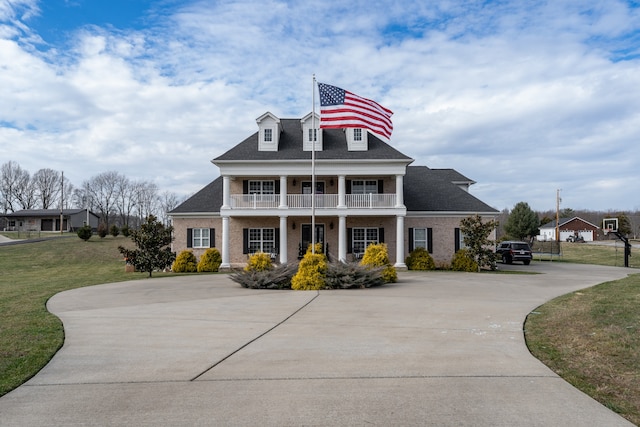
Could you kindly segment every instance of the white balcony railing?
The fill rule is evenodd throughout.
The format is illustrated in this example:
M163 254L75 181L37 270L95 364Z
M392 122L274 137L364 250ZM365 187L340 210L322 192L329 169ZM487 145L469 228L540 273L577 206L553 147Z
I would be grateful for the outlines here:
M392 208L396 207L396 194L349 194L345 195L345 208L362 209L369 209ZM280 207L280 195L238 194L230 195L230 204L231 209L276 209ZM287 195L286 204L287 208L300 209L312 209L312 195L302 194L291 194ZM315 195L315 207L319 209L337 209L339 201L339 194L325 194L323 195Z

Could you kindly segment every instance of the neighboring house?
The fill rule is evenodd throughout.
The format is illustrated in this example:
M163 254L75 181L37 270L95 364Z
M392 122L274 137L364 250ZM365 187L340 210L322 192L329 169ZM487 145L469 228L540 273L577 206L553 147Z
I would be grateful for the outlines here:
M269 112L257 119L259 131L212 161L220 170L220 176L169 213L174 227L173 251L189 249L198 257L209 247L219 248L222 258L222 269L245 266L249 254L260 251L270 253L274 259L282 263L298 261L312 240L312 226L315 226L315 237L331 260L350 261L359 259L369 243L383 242L387 244L391 261L397 267L405 267L404 261L409 252L419 246L427 248L437 263L448 264L463 240L459 230L460 220L477 213L489 220L497 217L498 211L471 195L467 189L475 182L451 169L430 169L425 166L409 166L413 160L363 129L317 129L319 121L316 114L314 131L312 113L301 119L280 119ZM312 185L316 190L312 201Z
M570 238L581 237L586 241L592 241L597 240L599 227L589 222L578 217L574 217L572 218L560 218L559 223L558 221L559 227L560 241L566 241ZM537 241L556 241L556 222L555 220L544 225L539 228L539 234L537 237Z
M57 209L42 209L38 210L30 209L19 211L5 215L7 222L6 231L60 231L61 210ZM89 223L93 229L97 229L99 216L85 209L64 209L62 212L62 231L73 231L85 225L88 219Z

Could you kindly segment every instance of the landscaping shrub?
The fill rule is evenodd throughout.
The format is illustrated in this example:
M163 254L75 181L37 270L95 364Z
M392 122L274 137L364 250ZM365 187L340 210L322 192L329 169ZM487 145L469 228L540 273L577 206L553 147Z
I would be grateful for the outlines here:
M451 264L451 268L453 271L476 272L479 270L478 265L471 257L470 253L465 249L461 249L454 254Z
M172 266L172 271L177 273L192 272L197 272L197 261L195 256L192 252L188 250L184 250L177 256Z
M258 289L291 289L291 281L298 268L297 264L282 264L268 270L243 270L230 275L231 279L245 288Z
M397 273L395 268L391 264L388 256L387 245L383 243L371 244L366 249L360 264L372 268L379 267L383 267L381 274L385 283L393 283L397 282Z
M310 245L309 249L300 262L297 273L291 278L291 288L295 290L317 290L325 288L325 277L327 269L327 260L325 255L317 252L313 255Z
M382 277L382 268L373 268L361 265L357 263L349 263L335 262L328 264L325 279L325 288L332 289L368 288L368 287L384 285L384 280Z
M84 241L88 241L92 236L92 230L90 226L89 225L85 225L77 230L77 234L79 238L83 239Z
M108 233L107 227L105 223L100 223L97 228L97 234L98 234L100 238L105 238Z
M117 237L120 233L120 229L115 224L111 226L109 232L113 237Z
M249 261L247 265L244 269L247 271L262 271L274 269L272 264L270 255L268 253L260 252L256 252L250 256Z
M412 251L406 259L405 262L409 270L419 270L423 271L436 269L435 263L432 257L426 249L422 247L418 247Z
M201 257L197 265L197 272L217 272L222 262L221 255L219 251L215 248L208 248L205 252Z
M120 230L121 234L125 237L129 237L130 233L130 229L128 225L127 226L126 224L122 226Z

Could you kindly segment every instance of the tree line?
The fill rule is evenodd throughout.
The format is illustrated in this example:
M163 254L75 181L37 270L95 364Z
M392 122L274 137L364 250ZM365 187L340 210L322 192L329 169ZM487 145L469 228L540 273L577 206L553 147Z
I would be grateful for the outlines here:
M99 216L101 222L108 228L112 224L137 228L147 216L153 215L166 224L168 220L166 213L178 206L185 198L168 191L161 192L155 183L142 180L132 180L116 171L102 172L86 180L78 187L71 183L61 172L47 168L36 171L33 175L14 161L9 161L0 166L0 207L5 214L28 209L88 209Z

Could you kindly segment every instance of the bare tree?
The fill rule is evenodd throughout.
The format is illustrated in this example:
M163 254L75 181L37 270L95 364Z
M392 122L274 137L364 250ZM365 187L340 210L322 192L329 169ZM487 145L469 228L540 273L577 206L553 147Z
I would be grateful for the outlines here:
M34 187L36 196L39 200L42 209L49 209L55 207L60 198L61 190L61 176L59 172L52 169L47 168L38 170L32 177L32 184Z
M160 210L159 215L164 225L169 225L169 218L167 214L169 212L179 205L185 198L181 198L175 193L167 191L164 191L159 197Z
M114 211L116 206L118 183L122 176L117 171L108 171L92 177L82 185L87 189L87 193L91 200L92 205L100 214L102 222L108 227L110 223L110 217L114 215Z
M152 215L155 215L156 211L158 208L158 189L156 184L148 181L143 181L136 184L137 200L136 205L140 221Z
M116 202L120 220L120 226L125 225L130 226L129 222L134 212L136 201L136 183L131 181L123 176L118 180L117 193L118 197Z
M4 212L14 212L18 204L16 197L16 191L20 181L24 173L28 173L21 168L17 162L11 161L4 163L0 169L0 191L3 203Z
M37 196L35 187L28 171L24 170L19 170L21 171L17 177L14 188L14 198L21 209L34 209L37 204Z

